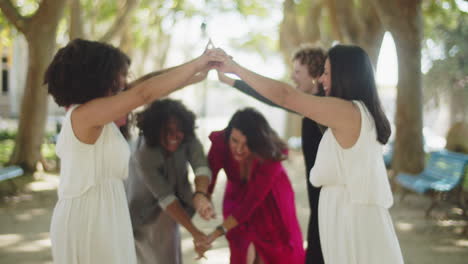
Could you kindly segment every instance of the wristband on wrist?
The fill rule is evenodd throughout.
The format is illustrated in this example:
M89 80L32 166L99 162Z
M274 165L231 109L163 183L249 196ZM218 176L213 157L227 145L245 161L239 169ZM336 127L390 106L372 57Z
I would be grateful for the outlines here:
M195 191L192 196L193 199L196 195L200 194L201 195L202 195L209 200L210 200L209 196L204 192L200 191Z
M227 232L226 228L221 224L222 225L218 225L216 228L216 230L220 231L221 233L221 235L225 235Z

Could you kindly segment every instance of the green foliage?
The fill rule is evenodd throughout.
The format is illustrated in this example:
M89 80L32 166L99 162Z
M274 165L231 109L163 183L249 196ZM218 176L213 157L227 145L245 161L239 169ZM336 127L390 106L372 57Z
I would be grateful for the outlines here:
M12 1L15 6L17 7L18 11L21 15L26 17L29 16L33 15L38 8L39 6L39 2L41 1L35 0L15 0L17 1Z
M278 49L277 45L277 41L270 36L270 35L259 32L250 32L249 34L241 38L233 40L232 44L234 48L244 50L248 50L253 51L260 55L264 59L266 59L268 55L268 51L276 50Z
M0 131L0 140L6 140L15 139L16 137L16 133L17 135L16 131L4 130L2 131Z
M55 144L51 143L45 143L42 145L41 152L43 156L46 160L54 160L57 158L55 150Z
M0 140L0 164L2 164L2 165L7 163L9 159L14 147L14 140L12 139L8 139L4 140Z
M453 29L457 27L458 22L459 18L467 14L461 10L460 10L455 0L440 0L434 1L424 1L422 6L425 18L424 21L425 37L433 39L440 39L441 37L439 34L438 30L441 26L449 29Z
M88 12L83 12L83 20L85 21L88 19L101 23L110 22L115 16L118 12L120 6L118 4L122 1L108 0L98 0L100 1L92 0L81 0L82 8Z
M235 11L244 16L253 16L264 17L269 15L271 9L276 7L275 3L279 1L275 0L233 0L205 0L205 9L211 11L211 13L216 12L231 12Z
M312 2L313 1L298 1L297 5L296 6L296 11L298 16L303 17L308 15L310 6L311 6Z
M242 14L246 16L252 15L264 17L268 15L269 12L268 5L266 5L267 1L246 0L236 0L237 8L237 9L241 15Z
M16 131L6 130L2 130L0 133L0 167L8 162L14 148L14 143L17 133ZM56 160L55 148L55 144L52 139L55 137L55 133L51 132L47 132L45 138L45 142L41 148L41 153L43 157L47 160Z
M0 31L2 32L7 28L10 26L10 25L3 13L3 12L0 11ZM1 38L2 40L3 43L3 38Z
M466 86L468 82L468 64L465 62L468 58L468 45L465 44L468 37L468 14L459 8L454 0L447 0L445 1L433 1L426 3L423 7L425 18L425 40L424 45L425 53L429 55L432 64L430 69L424 77L425 91L427 100L435 100L436 104L445 95L465 96L465 101L468 101L468 92ZM464 110L468 111L467 106Z

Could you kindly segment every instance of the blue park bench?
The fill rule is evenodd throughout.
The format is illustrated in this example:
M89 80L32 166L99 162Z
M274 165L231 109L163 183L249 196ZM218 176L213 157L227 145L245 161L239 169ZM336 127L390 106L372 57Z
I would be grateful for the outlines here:
M448 193L460 185L463 179L468 162L468 155L443 150L432 153L426 166L422 173L415 175L403 173L399 173L396 178L398 184L403 185L405 192L402 194L401 201L409 190L422 194L428 193L432 194L432 202L430 206L426 211L426 216L429 216L430 212L434 209L438 202Z
M24 172L22 168L18 166L7 166L9 167L1 168L0 169L0 181L2 181L10 179L23 175Z
M24 174L24 172L22 168L18 166L7 166L9 167L0 168L0 182L7 180L12 179L16 177L20 176ZM10 183L13 185L13 189L16 190L16 187L13 182Z

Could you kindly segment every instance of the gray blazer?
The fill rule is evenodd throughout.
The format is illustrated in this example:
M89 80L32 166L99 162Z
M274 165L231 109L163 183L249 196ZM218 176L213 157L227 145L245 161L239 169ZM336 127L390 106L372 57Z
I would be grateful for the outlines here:
M134 231L143 225L150 224L156 220L161 212L171 203L177 199L191 217L195 212L192 200L193 191L188 178L188 164L190 164L196 177L204 175L211 178L211 171L208 166L207 160L200 142L196 136L181 144L177 150L168 157L164 157L163 150L161 146L153 147L146 146L144 136L139 136L133 149L129 164L129 176L126 182L126 186L127 198L133 227Z

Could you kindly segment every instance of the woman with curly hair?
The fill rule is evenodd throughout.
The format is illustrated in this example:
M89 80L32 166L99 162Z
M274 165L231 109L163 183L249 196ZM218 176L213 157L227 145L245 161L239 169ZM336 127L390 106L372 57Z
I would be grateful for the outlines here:
M189 62L160 75L148 79L125 91L127 74L131 59L118 49L107 44L79 39L75 39L57 52L45 73L44 83L48 85L48 91L54 98L57 104L66 108L67 112L57 141L56 150L61 160L60 183L58 190L58 200L53 213L51 224L52 255L55 263L76 264L80 263L95 264L107 263L120 264L136 264L136 257L130 218L122 180L128 176L128 162L130 155L129 146L113 122L139 106L149 103L183 86L197 73L206 69L210 61L216 61L219 51L211 50Z
M203 148L195 133L195 115L190 111L179 101L164 98L153 103L137 117L137 125L140 130L140 134L137 139L131 156L129 177L126 187L131 218L134 232L138 263L160 263L175 264L182 263L181 244L179 225L183 226L192 236L195 243L203 242L206 238L205 234L192 223L191 218L196 210L206 221L214 216L213 208L207 194L207 190L211 175ZM195 193L189 184L187 163L193 169L195 176Z
M321 187L313 187L309 180L309 173L315 163L318 148L323 132L325 128L307 117L302 117L302 131L301 135L302 143L302 148L305 165L305 184L307 187L309 201L310 213L307 235L306 264L322 264L324 263L319 234L318 225L318 205ZM296 89L308 94L324 96L323 87L318 80L322 73L325 61L325 52L322 48L309 45L303 45L292 55L293 70L291 76ZM218 77L220 81L229 85L244 93L253 97L258 100L271 106L278 107L290 112L294 112L279 105L271 101L257 92L243 80L235 80L218 71Z
M287 151L285 143L279 139L276 133L270 126L262 114L252 108L246 108L236 112L225 130L211 133L210 138L212 143L208 156L210 167L213 173L213 180L209 188L210 196L215 186L217 175L220 170L224 169L228 179L223 202L223 212L224 220L210 236L210 241L225 234L229 243L231 264L279 263L303 264L305 256L301 230L297 219L294 194L290 181L280 161L287 159Z

